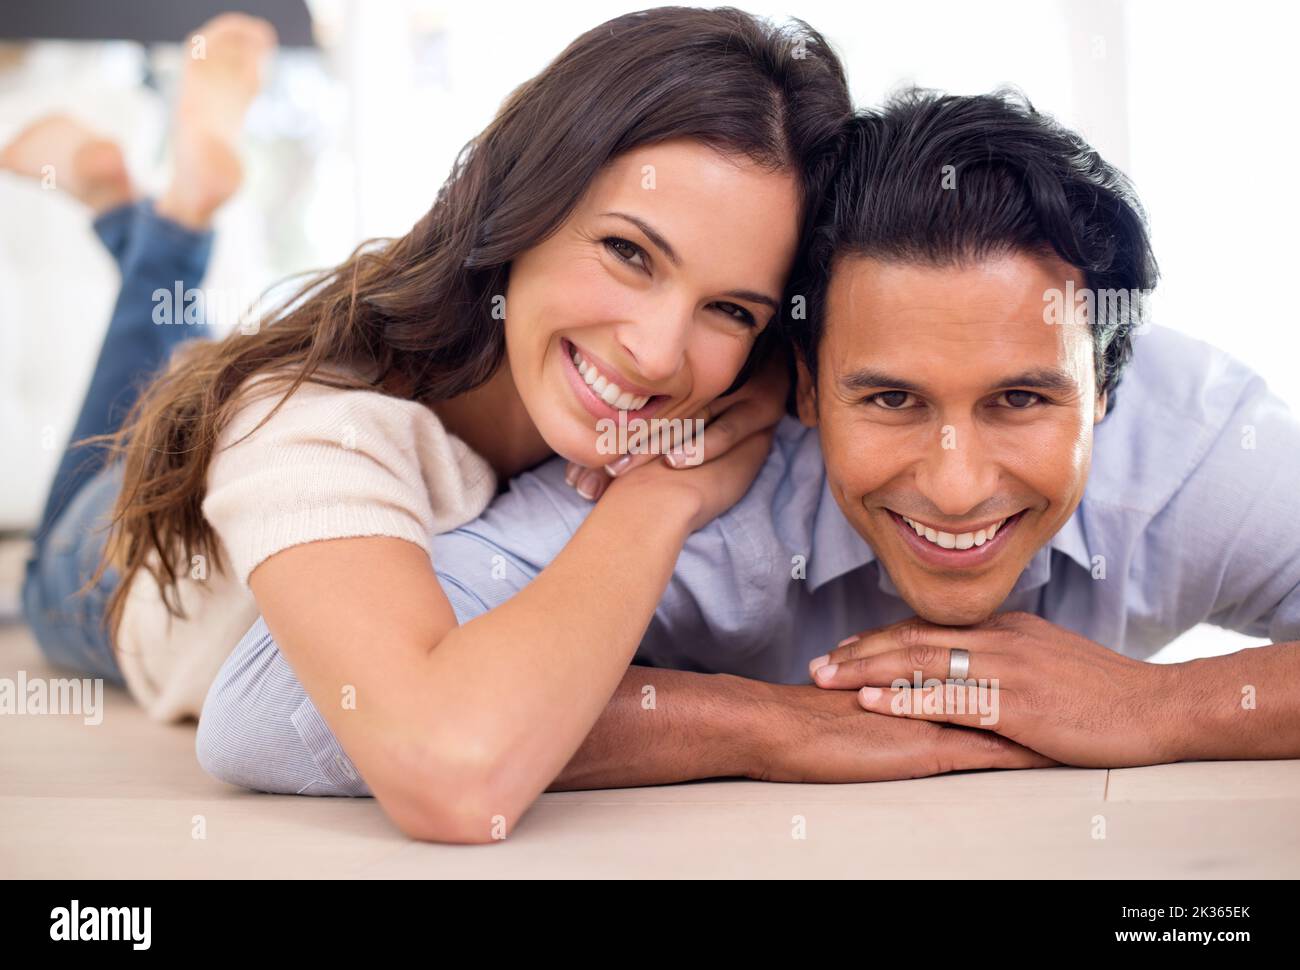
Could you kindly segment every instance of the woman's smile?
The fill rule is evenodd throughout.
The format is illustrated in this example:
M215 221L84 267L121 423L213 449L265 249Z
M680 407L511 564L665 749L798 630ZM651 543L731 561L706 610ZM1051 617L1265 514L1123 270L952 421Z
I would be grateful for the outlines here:
M658 394L647 388L627 381L611 366L565 338L561 338L558 344L562 367L577 399L587 412L598 419L617 419L620 411L625 412L628 418L646 418L661 410L673 399L671 395Z

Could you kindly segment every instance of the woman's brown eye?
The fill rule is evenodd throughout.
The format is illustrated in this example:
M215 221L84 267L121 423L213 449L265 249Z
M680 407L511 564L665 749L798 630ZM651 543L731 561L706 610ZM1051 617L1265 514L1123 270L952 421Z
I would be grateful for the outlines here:
M752 327L756 324L755 318L748 310L735 304L725 302L716 304L717 308L725 314L742 323Z
M619 258L630 263L637 259L641 252L639 247L627 240L617 237L610 237L604 240L605 245Z

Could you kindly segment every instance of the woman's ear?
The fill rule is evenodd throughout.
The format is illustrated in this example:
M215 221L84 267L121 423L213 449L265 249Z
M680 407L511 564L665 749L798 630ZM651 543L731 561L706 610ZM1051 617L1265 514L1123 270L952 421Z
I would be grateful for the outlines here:
M814 380L801 355L795 353L797 375L795 393L798 416L801 421L806 427L817 427L816 389Z

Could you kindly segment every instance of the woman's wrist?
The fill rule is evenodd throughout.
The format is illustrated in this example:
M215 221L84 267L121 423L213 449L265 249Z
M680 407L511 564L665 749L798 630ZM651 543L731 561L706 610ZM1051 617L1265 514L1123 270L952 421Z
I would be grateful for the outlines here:
M619 508L620 513L640 518L648 517L661 527L681 529L682 539L700 526L705 507L705 499L698 489L682 476L670 470L644 468L625 478L615 479L598 502L598 508L608 503Z

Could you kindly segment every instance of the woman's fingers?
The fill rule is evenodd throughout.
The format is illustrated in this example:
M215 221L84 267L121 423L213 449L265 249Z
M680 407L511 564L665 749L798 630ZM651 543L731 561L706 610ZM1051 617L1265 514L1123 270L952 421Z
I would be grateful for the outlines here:
M717 411L716 415L693 440L684 442L665 457L671 467L680 469L697 466L726 454L739 443L746 440L756 433L770 429L779 421L784 411L779 408L774 411L764 399L744 397ZM715 405L725 403L720 399Z
M611 477L618 477L626 474L632 470L676 451L684 446L693 449L700 438L699 430L705 427L715 412L714 406L706 404L694 416L683 419L666 419L662 425L649 424L655 419L639 419L647 422L645 427L631 430L628 437L628 453L615 459L604 466L605 472Z
M567 484L574 488L579 494L591 501L595 501L602 495L610 480L609 476L600 468L592 469L569 461L566 470L565 479Z
M630 452L603 466L605 473L611 478L626 474L632 470L660 457L657 452L648 451L634 453Z

